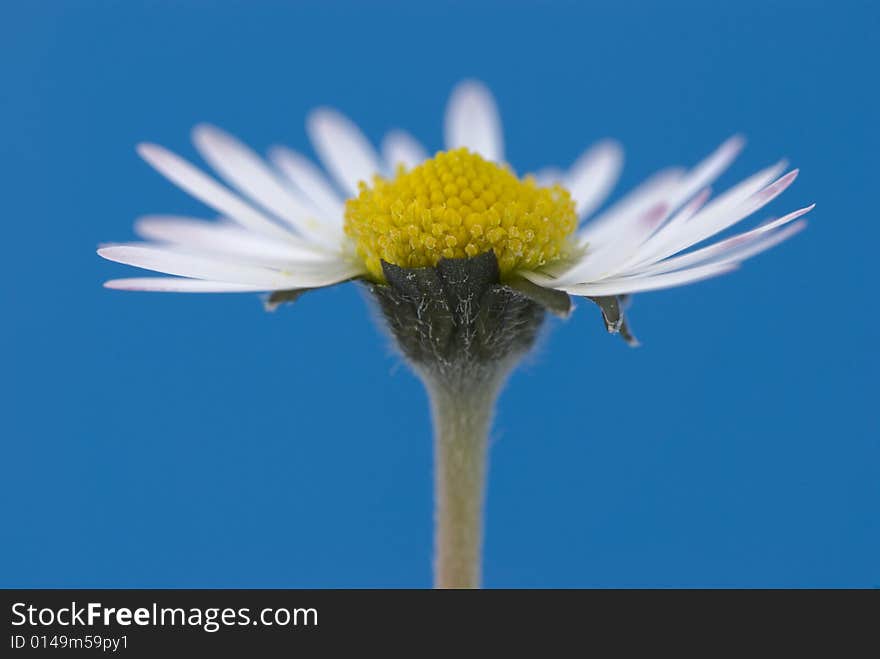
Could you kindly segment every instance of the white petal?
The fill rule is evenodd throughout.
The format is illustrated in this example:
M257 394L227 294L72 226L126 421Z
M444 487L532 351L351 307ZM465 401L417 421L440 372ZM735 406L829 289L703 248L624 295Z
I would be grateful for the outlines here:
M196 127L193 132L193 141L202 156L233 186L267 210L288 223L302 235L327 242L327 238L338 242L338 226L334 221L332 230L328 227L325 218L299 196L271 170L257 154L232 136L213 126L204 124Z
M637 269L637 264L651 263L655 261L649 257L656 236L663 232L676 231L678 226L690 220L706 202L711 192L707 187L676 213L663 225L665 218L660 218L651 232L643 234L643 241L637 250L632 250L626 258L619 260L603 274L603 278L612 277L625 273L629 273ZM655 230L662 225L662 230Z
M744 140L739 136L734 136L726 141L711 154L685 175L677 177L656 175L594 221L586 225L579 236L583 240L594 243L608 239L608 234L616 230L615 224L622 214L620 208L625 212L634 212L626 205L633 204L638 212L643 212L647 206L653 205L662 201L672 213L708 185L726 169L743 148ZM664 227L657 234L669 235L671 231ZM767 169L772 178L774 170Z
M359 269L342 261L330 264L297 264L297 271L279 270L258 266L241 264L222 259L178 253L170 249L135 245L118 245L100 248L97 254L109 260L171 275L259 286L269 290L324 286L348 279L359 274Z
M589 246L583 256L569 269L558 274L553 286L557 288L562 286L594 281L604 278L609 273L615 271L616 267L632 258L647 236L651 234L666 215L666 208L662 203L639 216L628 217L617 223L618 230L613 239L593 247Z
M104 283L105 288L132 291L207 293L234 292L264 292L270 290L265 287L225 282L174 277L148 277L144 278L131 278L110 280Z
M315 148L323 163L347 194L353 196L357 195L359 182L371 183L373 176L382 172L381 164L375 151L358 127L343 115L334 110L323 108L312 112L307 121L307 130Z
M328 220L333 219L338 226L342 226L344 213L344 202L322 171L307 158L301 154L285 147L278 146L270 149L270 158L279 169L316 207L323 211Z
M743 149L745 142L743 138L737 135L728 139L712 153L690 171L675 190L671 198L667 200L672 211L676 209L700 191L715 181L730 165Z
M185 160L158 145L150 144L140 144L137 149L139 154L152 166L164 176L192 195L224 215L236 221L247 229L283 240L297 241L288 229L283 228L242 200L237 196Z
M684 250L705 240L744 219L771 201L784 191L796 178L799 170L794 170L755 193L754 188L756 182L766 182L765 173L761 172L740 184L708 204L686 223L676 227L671 231L665 227L654 236L644 248L642 258L635 266L655 262Z
M561 289L573 295L600 296L642 292L684 285L720 275L735 269L738 265L734 263L716 264L687 269L648 277L636 277L613 279L590 284L582 284L563 287Z
M623 150L616 142L608 140L599 143L583 153L572 166L566 175L564 185L571 194L576 204L576 211L579 217L583 218L596 209L605 199L618 179L623 163Z
M402 165L409 169L413 168L428 159L428 155L423 146L411 135L405 131L399 130L393 130L386 135L382 143L382 154L387 166L392 173L396 170L397 166Z
M806 228L807 224L807 220L802 220L770 234L740 249L731 250L731 252L714 259L709 260L704 263L708 264L713 264L717 265L730 263L734 263L738 264L763 252L783 242Z
M546 187L555 184L564 184L565 173L562 169L555 167L544 167L533 174L539 186Z
M577 235L578 240L581 244L587 242L594 245L613 238L618 222L625 221L635 216L640 216L666 199L680 182L684 170L676 168L670 168L656 173L595 218L587 222Z
M676 270L708 262L718 263L718 259L732 257L732 260L740 261L768 249L806 226L806 222L798 223L796 232L785 233L785 238L777 238L784 232L776 230L804 215L814 208L815 204L788 214L783 217L763 224L749 231L733 236L692 252L661 261L651 266L641 268L633 274L648 275ZM757 242L761 247L757 251L753 251Z
M310 247L301 247L286 241L274 241L226 222L216 222L176 216L145 216L137 220L135 227L137 233L147 239L181 246L204 252L213 252L221 255L242 257L246 261L273 264L304 260L317 261L336 258L331 253Z
M786 163L781 161L756 173L730 188L708 203L698 215L702 216L735 208L757 194L763 189L777 180L784 170ZM792 176L791 172L786 176ZM796 177L796 169L794 174Z
M799 169L794 169L746 200L746 203L738 210L749 215L769 203L783 192L792 184L799 174Z
M485 85L476 81L464 81L456 86L451 95L445 115L445 141L447 149L465 147L489 160L501 162L504 158L503 136L499 113L492 94Z

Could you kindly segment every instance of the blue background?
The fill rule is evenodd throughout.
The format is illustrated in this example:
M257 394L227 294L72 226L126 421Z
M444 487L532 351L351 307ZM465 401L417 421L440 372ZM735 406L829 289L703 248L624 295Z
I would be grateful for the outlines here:
M136 141L153 140L193 158L188 129L199 121L216 122L261 150L278 141L310 152L303 130L304 115L316 104L335 105L355 119L372 139L400 124L437 149L444 103L454 82L467 75L484 79L497 95L505 122L509 159L521 170L570 161L592 140L613 135L627 147L627 163L617 195L663 165L694 163L728 135L742 130L750 146L720 183L724 187L785 155L803 171L799 181L768 210L776 214L817 201L809 230L727 278L637 297L630 316L645 347L634 351L604 332L595 307L583 302L567 323L554 322L539 350L513 378L500 404L492 454L485 565L487 586L877 586L880 582L877 386L877 153L879 12L876 3L794 1L447 4L226 2L6 2L0 8L0 177L3 202L0 536L0 586L339 587L430 585L431 548L431 448L425 395L376 327L357 285L307 295L294 306L267 315L254 295L183 296L106 291L101 281L138 272L97 258L93 249L102 241L131 239L133 218L149 212L211 214L149 169L132 151Z

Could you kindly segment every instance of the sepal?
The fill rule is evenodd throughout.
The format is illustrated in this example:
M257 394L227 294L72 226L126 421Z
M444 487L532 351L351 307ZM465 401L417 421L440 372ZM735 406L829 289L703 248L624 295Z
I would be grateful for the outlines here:
M546 306L520 290L501 283L497 259L492 251L471 258L441 259L435 267L405 268L382 261L383 271L387 284L370 283L370 289L377 300L389 328L404 355L417 366L454 373L464 372L517 358L529 350L534 343L544 319Z
M622 295L620 296L603 296L587 297L599 307L607 331L612 334L619 334L630 347L638 347L640 343L630 330L624 311L628 302L629 296Z

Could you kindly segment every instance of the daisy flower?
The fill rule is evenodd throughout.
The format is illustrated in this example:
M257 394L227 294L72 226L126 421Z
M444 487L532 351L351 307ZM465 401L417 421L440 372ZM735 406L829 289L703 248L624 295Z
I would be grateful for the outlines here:
M377 301L393 338L429 391L434 419L437 504L436 584L444 587L478 586L486 443L494 403L508 374L533 343L547 311L564 316L571 310L570 296L586 297L598 304L608 330L635 344L622 310L630 294L690 284L735 270L743 261L782 242L804 228L810 205L714 242L709 240L762 209L793 183L799 170L786 171L784 162L767 167L712 198L709 187L743 149L743 139L733 136L691 169L663 169L606 209L599 210L618 178L623 160L621 148L610 139L590 147L567 170L551 167L521 178L505 160L500 116L490 92L479 82L465 81L453 90L445 115L445 149L431 157L415 138L398 129L386 135L378 152L351 121L333 109L318 109L309 116L306 128L324 169L287 147L272 148L265 160L216 126L200 125L192 132L195 148L216 173L214 177L159 145L140 144L137 152L157 171L219 214L217 219L147 215L136 222L136 230L147 242L104 245L97 251L103 258L167 275L109 280L104 286L115 289L188 293L263 292L270 307L296 299L302 292L354 280L364 282Z

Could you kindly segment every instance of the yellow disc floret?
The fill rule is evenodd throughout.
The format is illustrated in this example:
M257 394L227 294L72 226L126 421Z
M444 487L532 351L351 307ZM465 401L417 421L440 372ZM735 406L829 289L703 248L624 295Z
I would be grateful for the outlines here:
M359 195L347 201L345 209L345 231L355 242L358 255L365 263L370 277L384 283L381 261L407 268L435 266L441 258L465 258L494 250L503 277L517 270L534 269L566 256L569 247L568 239L578 224L570 193L560 186L540 187L531 176L521 181L507 168L488 161L464 148L437 154L431 159L409 170L402 169L389 181L376 175L371 186L361 181Z

